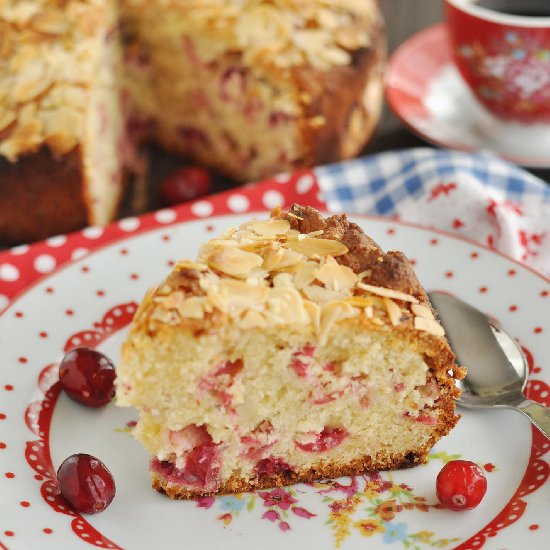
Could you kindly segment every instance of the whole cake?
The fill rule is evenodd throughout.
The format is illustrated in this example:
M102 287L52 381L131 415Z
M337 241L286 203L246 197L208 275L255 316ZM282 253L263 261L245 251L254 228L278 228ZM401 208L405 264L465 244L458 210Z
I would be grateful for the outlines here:
M9 243L28 241L91 224L104 224L115 216L124 186L125 173L136 167L132 145L150 140L244 182L305 166L310 166L354 156L370 137L379 118L382 101L382 65L385 55L382 20L375 0L39 0L0 0L0 242Z
M463 377L425 293L403 253L385 252L343 214L325 219L311 207L294 206L288 213L274 212L270 220L249 221L202 245L197 261L181 261L163 283L149 291L137 313L122 351L117 380L117 404L136 407L140 415L134 434L152 454L151 469L153 487L175 499L223 492L234 492L365 472L371 470L403 468L424 462L431 447L456 424L454 380Z

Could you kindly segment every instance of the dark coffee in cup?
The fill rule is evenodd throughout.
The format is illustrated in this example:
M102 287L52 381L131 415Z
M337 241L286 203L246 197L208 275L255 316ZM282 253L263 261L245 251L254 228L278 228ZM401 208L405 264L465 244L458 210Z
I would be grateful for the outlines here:
M475 4L481 7L502 13L519 16L538 17L550 17L550 0L474 0Z

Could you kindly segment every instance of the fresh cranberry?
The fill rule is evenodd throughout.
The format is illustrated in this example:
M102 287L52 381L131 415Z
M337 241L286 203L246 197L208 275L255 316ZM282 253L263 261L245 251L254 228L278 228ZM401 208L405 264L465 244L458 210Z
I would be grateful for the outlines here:
M57 476L60 490L65 499L69 502L76 511L88 514L98 513L106 509L114 498L116 490L112 475L105 465L98 459L88 454L73 454L62 463L57 472Z
M208 171L198 166L188 166L182 168L164 180L161 184L159 190L159 195L162 202L166 205L174 205L206 195L211 191L212 185L212 179Z
M349 434L349 432L342 428L326 426L319 434L309 433L304 435L302 440L294 440L295 445L304 452L317 453L326 452L340 445Z
M70 398L82 404L92 407L98 407L108 404L115 394L114 383L116 376L115 368L111 360L101 353L89 348L82 347L71 350L64 356L59 368L59 378L62 387Z
M487 482L482 470L478 465L470 461L460 460L454 460L449 462L442 468L437 477L436 484L436 491L438 499L445 507L456 511L469 510L474 508L482 501L487 489Z
M292 469L287 462L280 458L276 457L270 457L258 461L254 468L254 473L259 477L272 477L281 474L287 473L291 473Z

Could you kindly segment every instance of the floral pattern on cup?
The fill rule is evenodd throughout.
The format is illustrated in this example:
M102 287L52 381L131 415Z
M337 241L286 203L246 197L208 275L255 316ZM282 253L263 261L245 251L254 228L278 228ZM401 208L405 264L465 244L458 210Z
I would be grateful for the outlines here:
M478 97L491 109L504 115L512 112L520 118L525 115L530 116L538 111L550 110L550 50L539 45L523 32L505 31L500 40L495 41L492 48L498 53L491 53L480 41L462 45L457 52L457 56L467 61L470 71L476 80L474 84Z

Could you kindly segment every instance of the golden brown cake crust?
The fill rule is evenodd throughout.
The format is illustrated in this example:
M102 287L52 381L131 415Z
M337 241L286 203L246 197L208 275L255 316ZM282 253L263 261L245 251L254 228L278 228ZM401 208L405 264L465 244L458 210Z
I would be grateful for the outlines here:
M79 147L63 157L55 157L45 145L39 151L21 157L13 164L0 156L0 244L13 245L42 239L52 235L69 232L83 227L88 224L86 200L83 194L83 179Z

